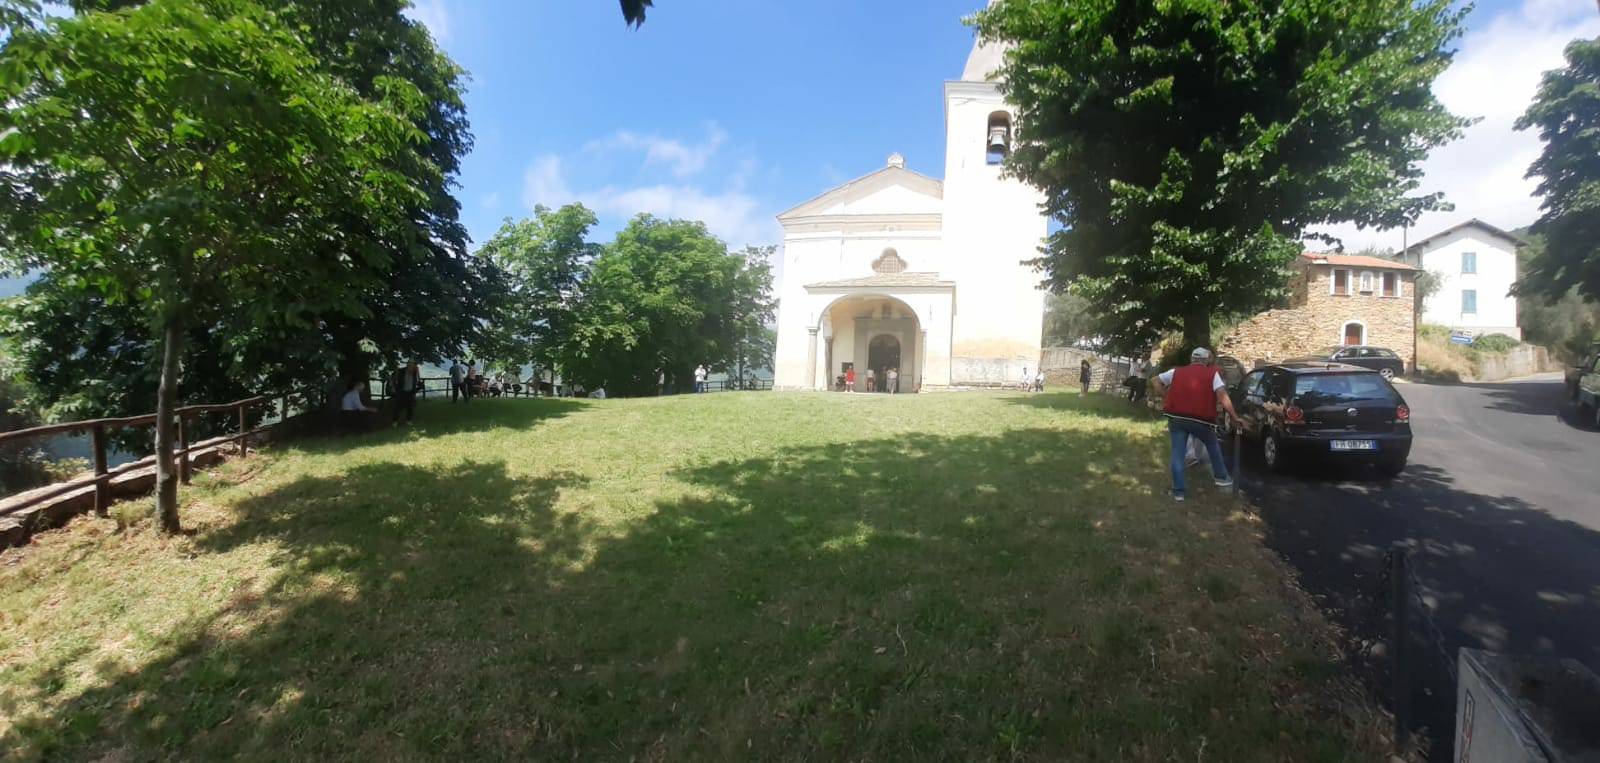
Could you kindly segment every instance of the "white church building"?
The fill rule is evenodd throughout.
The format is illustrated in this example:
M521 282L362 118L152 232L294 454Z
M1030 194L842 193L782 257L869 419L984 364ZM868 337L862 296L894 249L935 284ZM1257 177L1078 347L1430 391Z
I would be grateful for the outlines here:
M774 387L781 389L831 390L853 369L856 391L866 391L868 368L881 380L892 367L898 370L900 392L1019 383L1037 368L1041 347L1044 299L1040 273L1023 262L1037 257L1048 227L1041 192L1017 180L1002 178L1000 162L1011 144L1013 113L988 75L1002 65L1001 50L989 45L974 45L960 81L945 82L946 157L943 181L906 169L903 157L892 154L883 168L828 191L777 216L784 230L783 275L779 301Z

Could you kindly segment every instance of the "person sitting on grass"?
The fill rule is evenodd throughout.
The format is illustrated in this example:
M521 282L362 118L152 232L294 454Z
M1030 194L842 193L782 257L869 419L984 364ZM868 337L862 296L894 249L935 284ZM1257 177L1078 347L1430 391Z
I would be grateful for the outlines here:
M366 389L366 382L359 380L351 381L341 401L341 420L345 429L351 432L358 432L365 428L367 414L377 412L377 408L367 406L363 400L363 394Z

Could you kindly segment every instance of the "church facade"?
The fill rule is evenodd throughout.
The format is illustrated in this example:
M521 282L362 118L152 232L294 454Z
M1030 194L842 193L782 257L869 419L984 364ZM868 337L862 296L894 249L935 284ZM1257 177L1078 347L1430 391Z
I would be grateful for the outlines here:
M885 167L828 191L777 216L784 231L783 282L780 288L774 386L781 389L834 390L853 374L855 391L867 391L868 369L881 381L891 368L897 370L899 393L967 386L1016 385L1039 367L1044 299L1040 273L1023 262L1037 257L1048 228L1040 192L1020 181L1001 177L1001 162L1011 144L1014 113L988 75L1001 65L1001 51L990 45L974 45L960 81L945 82L946 152L943 181L908 170L902 157L892 154Z

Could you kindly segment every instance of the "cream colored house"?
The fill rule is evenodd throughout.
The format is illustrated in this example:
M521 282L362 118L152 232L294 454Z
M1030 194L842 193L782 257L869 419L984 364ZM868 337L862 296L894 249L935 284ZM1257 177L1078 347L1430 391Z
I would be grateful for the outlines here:
M988 75L1001 65L1001 50L976 44L960 79L944 86L947 143L943 181L908 170L902 157L891 154L885 167L826 192L777 216L784 230L784 275L780 295L774 383L780 389L830 389L853 367L858 391L865 391L868 368L881 380L891 366L899 370L899 392L966 386L1016 384L1036 370L1040 354L1044 297L1038 272L1022 262L1037 257L1048 227L1039 191L1017 180L1002 178L1000 162L1012 141L1013 111Z
M1521 339L1516 297L1510 293L1518 278L1517 249L1522 242L1512 234L1478 219L1471 219L1423 239L1409 246L1401 255L1401 261L1436 275L1441 279L1439 290L1427 300L1423 310L1423 322L1472 332L1475 337L1498 333Z

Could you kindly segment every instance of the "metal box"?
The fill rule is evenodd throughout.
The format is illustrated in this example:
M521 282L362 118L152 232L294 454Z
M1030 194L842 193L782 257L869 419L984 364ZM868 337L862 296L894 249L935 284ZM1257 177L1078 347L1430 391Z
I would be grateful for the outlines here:
M1502 655L1481 650L1460 648L1454 759L1458 763L1547 763L1600 762L1600 677L1573 659Z

